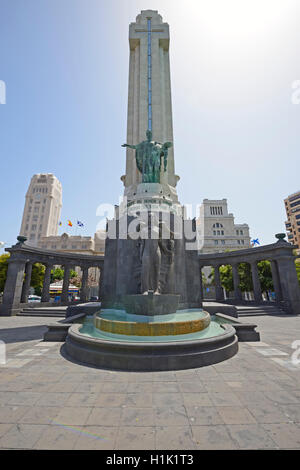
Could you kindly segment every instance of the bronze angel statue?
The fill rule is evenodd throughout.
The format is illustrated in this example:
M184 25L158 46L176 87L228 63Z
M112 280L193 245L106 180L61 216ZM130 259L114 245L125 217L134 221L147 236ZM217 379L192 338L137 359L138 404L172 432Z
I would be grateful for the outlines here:
M123 143L122 147L127 147L135 150L136 164L138 169L142 175L142 183L160 183L160 175L162 162L161 161L163 157L164 161L164 171L166 171L167 167L168 149L172 146L172 142L167 142L163 144L152 140L152 134L151 130L147 130L146 135L148 139L136 145L124 144Z

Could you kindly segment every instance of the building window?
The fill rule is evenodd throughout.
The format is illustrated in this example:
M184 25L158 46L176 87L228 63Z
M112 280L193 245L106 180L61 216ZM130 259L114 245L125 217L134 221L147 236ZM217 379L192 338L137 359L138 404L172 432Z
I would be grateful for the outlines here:
M239 235L239 231L237 229L236 231L236 235Z
M244 240L241 240L241 242L244 246Z
M225 240L221 240L222 245L225 245Z
M240 235L243 235L243 230L240 230Z
M35 225L37 224L33 224L31 228L32 231L35 231L37 226Z
M35 234L30 234L30 240L34 240L35 238Z
M218 245L218 240L214 240L214 244L217 245Z
M51 249L56 249L56 244L52 244L51 247Z
M213 233L215 237L216 235L216 231L214 229Z
M240 246L241 243L240 240L237 240L237 242Z
M72 245L72 249L76 249L77 247L77 245Z
M223 231L222 229L221 234L224 235L224 230Z
M27 232L28 228L28 224L26 224L25 229Z
M85 244L83 244L82 247L82 249L87 249L87 245Z
M290 207L294 207L300 204L300 200L299 200L295 202L291 204L290 203ZM299 196L298 197L299 199Z
M62 246L62 249L66 249L67 247L66 243L65 245L64 243Z

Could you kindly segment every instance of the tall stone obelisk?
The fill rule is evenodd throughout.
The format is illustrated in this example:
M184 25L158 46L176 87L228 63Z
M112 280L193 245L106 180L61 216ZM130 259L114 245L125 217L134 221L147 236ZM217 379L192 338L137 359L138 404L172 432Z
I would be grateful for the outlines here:
M151 130L153 140L159 142L173 142L172 108L171 95L169 53L169 25L163 22L157 11L145 10L138 15L135 23L131 23L129 27L129 41L130 49L129 72L128 110L127 125L127 143L133 145L145 140L146 130ZM130 200L135 199L141 180L141 175L137 169L134 150L128 148L126 155L126 174L121 178L125 187L125 196ZM169 149L167 170L163 176L162 187L156 187L157 192L173 202L177 202L176 184L179 179L174 170L174 152L173 147ZM140 197L143 188L139 188ZM149 189L146 195L150 196Z

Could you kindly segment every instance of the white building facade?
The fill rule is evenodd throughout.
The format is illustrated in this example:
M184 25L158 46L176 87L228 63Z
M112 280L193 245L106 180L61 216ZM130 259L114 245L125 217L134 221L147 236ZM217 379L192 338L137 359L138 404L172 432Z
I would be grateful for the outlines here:
M56 236L58 232L58 226L60 218L62 205L62 186L59 180L52 174L37 174L32 177L25 199L25 204L20 232L20 235L27 237L27 243L36 247L42 237L52 236Z
M235 224L233 213L228 213L227 199L215 200L204 199L200 207L200 216L197 221L197 228L200 245L199 246L201 253L208 253L238 250L251 247L249 229L248 224Z

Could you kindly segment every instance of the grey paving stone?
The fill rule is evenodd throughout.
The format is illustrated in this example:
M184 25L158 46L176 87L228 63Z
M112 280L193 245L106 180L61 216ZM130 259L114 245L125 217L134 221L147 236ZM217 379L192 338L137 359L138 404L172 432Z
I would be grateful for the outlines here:
M16 392L7 403L10 405L18 405L31 406L35 405L42 396L42 394L37 392Z
M165 381L161 382L153 382L152 387L153 394L154 393L178 393L180 390L178 385L177 382L168 382Z
M180 382L178 383L179 389L182 393L201 393L206 392L206 389L202 383L198 380L199 381L189 382L191 381L184 382Z
M79 393L75 392L71 394L70 394L64 402L65 406L72 407L89 407L93 406L96 402L99 396L99 394L95 393Z
M80 428L80 432L78 437L73 448L75 450L111 450L115 448L116 437L118 430L116 427L96 426L84 426Z
M87 407L75 407L77 408L69 407L63 407L60 411L54 418L53 422L64 425L86 425L88 418L91 413L92 409Z
M104 406L113 407L119 407L123 405L126 405L127 398L127 394L125 393L100 393L94 403L94 406L99 407L106 407Z
M210 395L212 402L215 406L242 406L242 404L238 397L235 393L231 392L222 392L224 393L216 392L211 392Z
M152 393L153 389L152 390L153 383L151 382L145 382L139 383L133 382L129 382L127 386L127 393Z
M282 413L286 418L286 420L283 419L271 422L276 423L291 421L296 423L300 423L300 408L299 404L290 404L288 405L279 405L279 407Z
M129 427L124 426L119 428L116 439L115 449L120 450L134 450L155 449L155 427L139 427L137 426Z
M35 406L28 409L28 411L19 419L19 423L28 424L43 424L48 425L52 423L52 421L57 415L60 411L60 407L39 407Z
M153 393L153 405L156 406L162 406L160 407L169 406L179 406L183 404L183 398L181 393Z
M103 387L103 382L95 383L88 382L84 382L79 384L78 383L72 384L73 383L68 384L74 386L72 392L80 393L84 393L99 394Z
M201 407L208 406L212 406L213 404L209 393L203 392L205 393L184 393L186 392L182 393L182 394L184 405L188 407L193 406L197 406Z
M283 413L282 407L279 407L276 403L270 402L265 402L263 403L257 403L253 404L253 403L247 405L247 407L250 412L255 418L258 423L282 423L291 421L287 414Z
M104 393L126 393L127 391L127 386L128 386L127 382L109 382L107 381L101 384L101 392Z
M0 448L11 449L32 449L44 430L49 427L41 425L21 424L16 424L11 427L11 429L6 432L4 436L0 438Z
M184 406L178 406L174 407L155 407L154 412L155 422L156 426L166 426L179 425L177 426L185 425L189 425L189 421L187 415L186 410Z
M27 406L7 405L2 405L4 406L0 406L0 423L17 423L27 411L31 409L32 408Z
M281 390L277 391L278 390L275 390L271 391L266 391L265 394L266 398L267 398L273 402L277 403L288 404L299 403L299 407L300 405L300 394L298 399L292 392L290 392L285 390Z
M62 393L48 392L50 393L45 393L35 402L36 406L54 406L56 407L65 405L70 395L69 393Z
M222 418L224 423L227 424L252 424L256 423L256 421L252 414L245 408L244 407L234 406L233 407L229 406L219 406L221 407L217 407L218 411L218 412Z
M80 433L80 429L69 428L67 426L50 425L52 426L47 426L45 430L41 433L40 437L34 446L34 449L45 450L71 450L73 449L78 438L78 434Z
M109 407L102 408L100 407L92 408L91 412L87 420L86 425L89 426L97 426L101 427L110 425L114 427L119 426L120 422L122 408L118 407L111 408Z
M195 445L192 434L190 426L165 426L163 427L156 427L156 438L155 440L156 444L155 448L159 450L174 450L195 449Z
M153 405L153 394L151 393L146 393L140 392L142 393L128 393L126 399L126 401L124 406L128 406L130 407L134 406L141 407L152 407Z
M300 429L297 425L290 423L279 423L277 424L262 424L263 428L277 445L280 449L296 449L294 448L300 449Z
M6 434L6 433L15 425L11 423L10 424L6 423L0 423L0 438Z
M227 427L231 436L241 449L263 449L276 448L277 446L273 439L266 432L261 425L257 424L246 424L244 425L231 425Z
M120 424L122 426L155 426L154 416L154 412L152 408L136 408L138 407L131 408L127 407L122 409Z
M187 415L192 426L205 425L210 425L225 424L219 413L217 407L211 406L186 406Z
M65 383L59 382L52 384L48 387L47 391L53 393L67 393L70 395L71 393L76 391L79 384L75 383L67 382Z
M224 449L228 450L237 448L237 446L230 436L228 431L225 425L215 425L211 426L191 426L193 438L196 446L196 449L211 450L217 449L220 450Z

